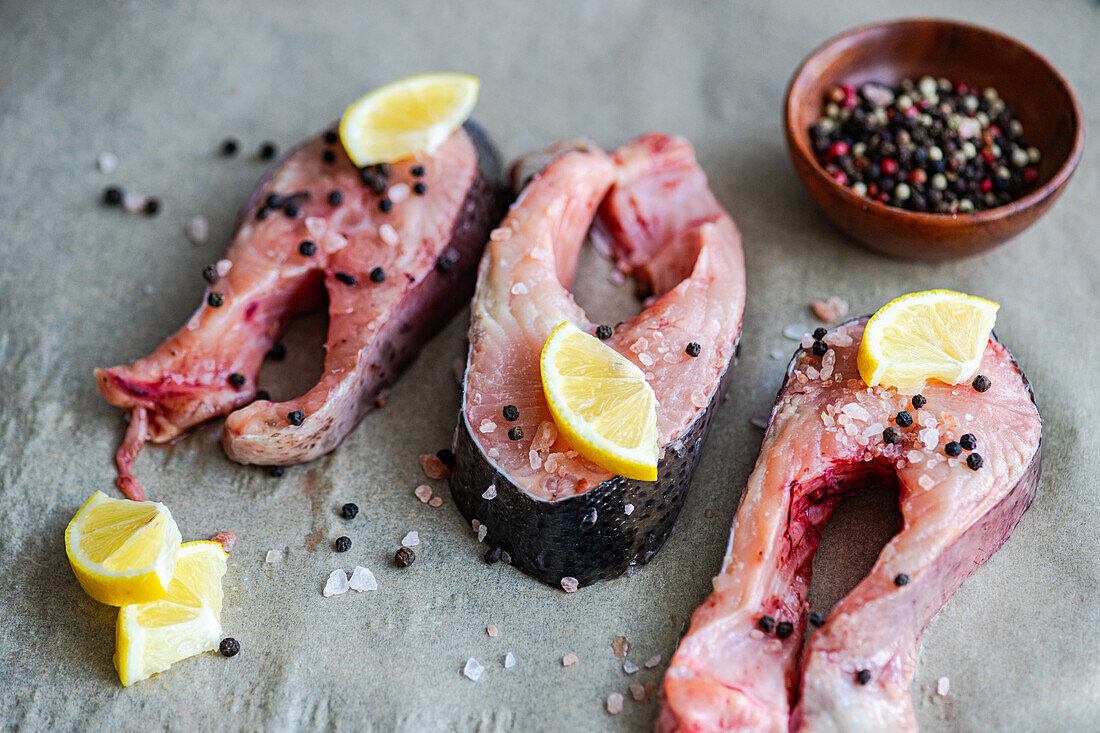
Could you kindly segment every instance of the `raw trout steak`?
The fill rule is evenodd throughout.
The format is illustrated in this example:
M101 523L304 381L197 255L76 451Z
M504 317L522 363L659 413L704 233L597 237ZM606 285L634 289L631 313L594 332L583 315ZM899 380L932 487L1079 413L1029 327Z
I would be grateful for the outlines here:
M917 728L910 692L922 631L960 584L1005 542L1034 496L1040 472L1041 420L1028 382L1005 347L991 336L978 371L992 382L988 391L978 392L970 382L953 386L932 382L913 400L888 387L867 388L857 373L856 356L866 318L836 328L823 338L830 348L821 358L804 348L792 361L734 521L726 555L712 594L697 610L663 680L659 731L912 731ZM810 610L806 598L822 528L841 499L869 483L897 487L903 523L899 533L883 548L873 569L831 612L803 645Z
M540 580L569 589L616 576L648 560L659 549L676 519L713 414L724 393L724 381L739 337L745 296L745 273L739 232L710 190L689 143L681 139L651 133L623 146L611 158L596 149L563 151L529 183L490 242L481 263L469 335L471 343L455 444L456 465L451 477L451 491L461 512L483 530L486 541L509 555L513 564ZM623 271L654 292L654 302L637 316L616 326L604 342L641 368L655 392L660 450L657 482L642 482L613 475L577 454L559 435L544 399L538 356L551 331L565 319L592 334L596 329L570 295L580 249L598 207L598 240ZM518 419L506 419L504 406L518 407Z
M433 152L389 166L356 169L331 131L304 144L277 165L255 190L221 262L203 272L209 283L202 304L187 323L152 354L130 365L96 370L97 383L106 400L131 412L131 425L117 457L120 490L133 499L144 495L130 468L144 441L167 442L197 423L228 413L222 441L228 456L241 463L280 465L306 462L335 448L409 363L426 341L469 300L483 244L508 205L497 156L484 134L469 122ZM320 381L302 396L281 404L256 398L256 378L265 356L292 315L324 305L327 296L329 320L324 369Z

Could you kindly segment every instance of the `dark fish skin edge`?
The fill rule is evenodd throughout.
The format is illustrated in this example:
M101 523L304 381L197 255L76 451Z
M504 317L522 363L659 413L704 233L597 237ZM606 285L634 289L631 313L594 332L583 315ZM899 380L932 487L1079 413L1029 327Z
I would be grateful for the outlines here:
M659 463L657 482L644 482L616 476L581 494L556 502L535 500L494 468L471 435L464 413L461 409L453 447L456 463L450 478L451 495L466 520L476 519L487 527L486 545L500 547L511 556L511 564L542 582L561 589L562 577L575 577L580 587L621 576L628 568L646 564L662 546L678 517L713 417L725 393L732 357L707 407L681 435L682 455L667 447ZM498 496L491 500L481 498L488 485L495 484ZM628 502L636 507L628 517L623 510ZM596 514L595 523L586 521L594 510Z

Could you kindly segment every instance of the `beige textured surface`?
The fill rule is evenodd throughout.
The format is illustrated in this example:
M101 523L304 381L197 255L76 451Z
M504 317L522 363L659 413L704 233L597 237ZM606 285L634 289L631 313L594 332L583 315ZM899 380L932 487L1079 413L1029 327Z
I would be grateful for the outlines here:
M1064 197L1045 219L1010 245L978 259L937 266L887 261L842 238L812 207L788 166L780 132L780 101L788 76L803 55L827 36L861 22L915 12L910 3L489 2L9 2L0 4L0 477L0 728L190 729L223 727L400 730L635 730L649 727L656 707L628 700L618 718L603 711L606 694L656 679L665 666L625 676L611 650L613 636L627 636L633 662L671 653L682 625L708 590L738 497L761 438L748 417L771 403L784 366L768 354L794 347L779 334L787 323L810 323L806 303L836 293L867 313L898 293L945 285L1001 301L998 331L1031 377L1045 421L1044 475L1035 503L1006 547L964 585L926 632L914 694L923 730L1089 730L1100 717L1100 552L1098 339L1100 154L1092 143ZM395 76L430 69L463 69L485 80L477 115L508 157L558 139L584 135L610 147L648 128L688 135L745 238L749 293L742 354L679 523L664 550L639 575L566 595L479 559L482 551L449 500L438 511L418 503L411 490L423 480L415 456L448 444L458 403L450 362L463 354L464 314L455 320L397 386L384 410L371 414L336 453L277 478L227 461L217 443L219 424L202 427L169 447L150 447L135 467L151 496L170 505L187 539L231 528L239 537L226 580L225 630L243 644L239 658L204 655L130 689L122 689L111 665L114 615L82 594L65 562L61 530L91 491L111 488L111 462L124 422L97 394L90 370L142 356L185 320L199 299L201 267L216 258L262 166L246 156L227 162L213 153L223 135L237 135L249 153L268 137L285 148L335 118L349 99ZM1100 125L1100 4L1084 0L1051 3L974 1L922 3L921 12L964 16L1014 34L1044 52L1076 86L1090 127ZM868 566L896 519L890 499L870 493L843 506L827 533L812 591L822 607L839 597ZM322 318L296 326L290 360L261 378L285 393L303 383ZM164 211L152 220L97 206L100 187L114 181L163 197ZM326 599L319 592L332 568L372 567L380 590ZM387 561L412 528L422 536L415 566L397 571ZM607 314L605 287L595 266L588 268L582 301ZM211 242L195 247L181 233L190 216L202 213L211 220ZM120 169L106 177L92 166L100 150L119 155ZM470 655L487 666L476 685L460 675ZM331 540L345 531L356 543L346 556L330 552ZM347 525L334 512L349 499L363 508ZM948 698L933 695L939 676L952 679ZM581 662L564 669L559 659L571 651ZM518 665L505 671L500 660L511 650ZM263 563L270 549L282 551L279 564Z

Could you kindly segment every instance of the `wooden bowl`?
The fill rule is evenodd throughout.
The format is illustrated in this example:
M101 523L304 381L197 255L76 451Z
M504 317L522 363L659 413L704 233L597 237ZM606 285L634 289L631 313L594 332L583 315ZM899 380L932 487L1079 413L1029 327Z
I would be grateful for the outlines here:
M1054 203L1079 163L1084 143L1081 107L1067 82L1044 58L1020 42L989 29L946 20L912 19L862 26L829 40L810 54L794 74L788 88L785 105L785 130L789 152L796 172L814 201L834 224L866 246L893 256L915 260L936 261L976 254L999 245L1034 223ZM1026 195L1008 204L979 212L956 214L921 213L904 210L862 197L834 181L815 158L808 129L822 116L825 93L831 86L875 81L896 85L906 78L942 77L980 88L993 85L1023 125L1025 139L1041 151L1038 180Z

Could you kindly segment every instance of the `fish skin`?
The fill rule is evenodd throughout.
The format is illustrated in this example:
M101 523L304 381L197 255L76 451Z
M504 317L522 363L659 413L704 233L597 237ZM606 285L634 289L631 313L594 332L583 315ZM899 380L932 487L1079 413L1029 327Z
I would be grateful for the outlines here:
M727 371L736 349L744 303L744 268L737 228L712 195L689 143L679 138L650 134L624 145L610 158L589 144L556 145L548 167L533 179L493 237L481 264L470 329L471 350L464 382L463 404L455 439L456 467L451 476L452 496L465 517L487 527L486 541L507 551L516 567L555 587L563 577L575 577L581 586L613 577L649 560L662 544L677 517L714 411L724 396ZM561 461L552 473L528 460L532 445L542 426L553 424L541 387L538 354L553 328L566 319L591 333L595 328L569 295L580 247L597 206L599 246L656 293L654 302L638 316L616 326L613 337L604 342L645 371L658 399L658 434L662 450L656 482L633 481L615 476L578 455L569 456L569 445L558 436L546 450ZM662 279L646 268L666 251L681 255L687 262ZM660 359L646 365L640 340L657 345L657 332L668 344ZM520 420L507 424L499 415L504 403L519 407ZM689 340L700 340L705 350L697 359L683 353ZM523 440L509 441L506 430L517 425L525 431ZM496 498L487 501L481 496L488 484L496 484Z
M149 356L131 365L96 370L97 384L107 401L131 411L133 428L119 453L120 487L130 496L141 490L129 469L144 439L161 443L210 418L229 413L221 439L229 457L244 464L283 465L307 461L333 449L374 405L380 391L395 380L429 338L468 301L484 240L502 215L509 199L495 151L479 127L469 122L420 162L427 169L423 178L413 178L404 162L395 165L388 184L426 182L424 196L410 195L385 215L340 146L326 144L321 135L303 144L265 174L239 218L238 227L224 257L232 263L229 272L208 288L202 305L188 323ZM292 315L321 306L328 291L330 320L324 371L319 383L303 395L283 403L254 400L258 372L267 352ZM287 194L308 190L309 198L298 202L302 214L293 220L279 210L258 221L257 214L269 193ZM298 253L299 242L308 239L317 243L317 254L309 258ZM384 224L392 225L401 241L387 245L379 231ZM294 428L286 416L295 409L305 411L305 423ZM224 294L224 305L214 309L205 300L212 290ZM381 284L370 281L370 270L381 265L388 275ZM435 266L443 253L456 261L447 273ZM345 195L339 207L328 204L327 195L334 188ZM228 384L228 374L236 372L246 377L241 389ZM351 273L357 282L351 287L336 278L337 273ZM337 153L333 163L320 160L325 148Z
M759 458L744 490L715 590L698 609L668 668L662 686L657 731L916 731L910 688L918 656L920 633L962 582L1006 541L1035 494L1041 468L1041 422L1028 381L1007 350L992 335L978 370L992 379L993 389L979 394L968 385L927 384L922 392L928 401L923 410L913 409L907 398L887 388L868 389L858 377L855 358L866 317L837 327L825 339L841 332L851 338L851 346L832 347L843 384L799 379L822 362L801 349L792 361L774 407ZM809 609L806 594L822 526L841 499L869 483L898 487L903 520L901 531L884 547L873 569L836 607L802 647ZM933 447L911 463L910 446L884 446L880 433L864 446L826 427L821 416L832 407L857 403L867 410L866 425L884 428L898 411L906 408L918 422L902 434L917 437L926 411L942 426ZM978 472L942 453L944 443L966 432L975 432L985 463ZM763 613L793 623L794 633L785 641L753 630ZM853 681L861 668L872 673L866 686ZM893 582L898 573L908 574L909 582L899 587ZM926 471L933 482L918 483Z

